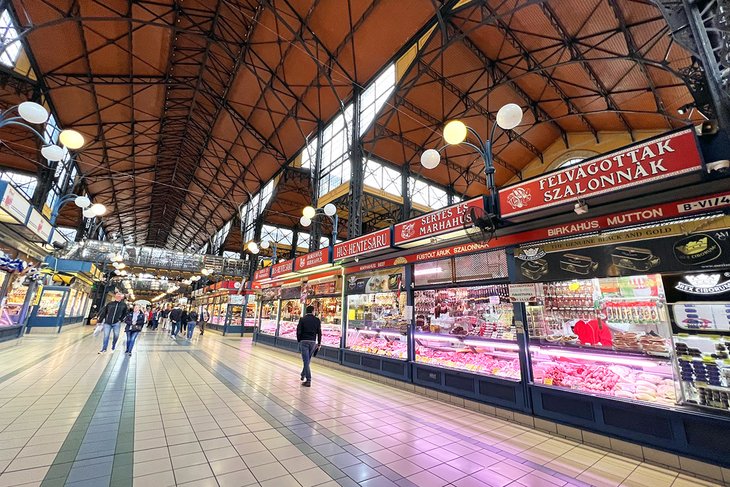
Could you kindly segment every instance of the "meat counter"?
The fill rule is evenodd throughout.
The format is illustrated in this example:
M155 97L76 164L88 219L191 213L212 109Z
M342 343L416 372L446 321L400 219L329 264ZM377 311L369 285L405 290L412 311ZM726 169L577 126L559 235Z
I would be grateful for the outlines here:
M408 322L405 317L406 297L406 292L383 292L368 294L357 294L348 296L346 348L354 351L403 360L407 359L408 346L407 342Z
M521 378L518 346L513 319L513 306L507 297L507 285L494 285L464 288L452 288L414 291L415 327L415 362L427 365L454 369L479 374L519 380Z
M264 301L261 305L261 313L259 323L259 333L272 336L276 334L277 326L279 303L278 301L272 301L268 302Z
M298 322L302 315L302 308L300 299L289 299L281 301L281 310L279 324L279 337L296 340L296 330Z
M535 305L527 306L527 323L533 380L535 384L656 404L672 405L677 403L677 388L671 358L671 334L664 291L660 275L593 279L541 284L542 292Z

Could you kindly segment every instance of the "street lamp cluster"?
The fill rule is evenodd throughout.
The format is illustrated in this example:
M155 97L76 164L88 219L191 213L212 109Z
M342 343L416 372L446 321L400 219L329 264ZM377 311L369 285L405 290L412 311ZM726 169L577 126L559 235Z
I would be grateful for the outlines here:
M48 110L40 104L29 101L25 101L16 106L11 107L0 113L0 128L11 126L21 127L28 130L35 135L45 144L48 142L43 134L31 125L40 125L48 122L50 116ZM62 145L50 144L44 145L41 149L42 156L52 162L62 161L67 155L69 150L77 150L83 147L85 143L83 135L76 130L66 129L61 131L58 137L58 142ZM56 218L61 207L70 201L74 201L75 205L82 209L84 218L93 218L106 214L106 207L99 203L93 204L88 197L72 194L68 194L56 200L53 207L51 217L51 224L55 225ZM13 115L13 110L17 110L17 115Z
M497 203L496 190L494 181L493 144L495 131L498 126L504 130L512 130L521 123L523 114L522 109L518 104L508 103L498 110L488 138L484 141L475 130L458 120L453 120L444 125L443 136L446 144L438 149L429 149L423 152L420 159L421 165L426 169L435 169L441 161L441 154L448 146L462 144L472 148L482 157L485 165L485 172L487 179L487 188L490 193L491 211L497 213ZM467 140L471 133L474 141Z
M302 212L302 216L299 221L303 227L309 227L314 219L319 215L324 215L330 218L334 223L333 217L337 218L336 217L337 211L336 205L330 203L321 208L315 208L311 206L306 206Z

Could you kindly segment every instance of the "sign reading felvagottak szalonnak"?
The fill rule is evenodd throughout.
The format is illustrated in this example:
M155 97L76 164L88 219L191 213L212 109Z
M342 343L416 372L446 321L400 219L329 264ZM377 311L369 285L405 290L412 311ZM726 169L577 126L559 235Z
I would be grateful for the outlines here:
M690 128L676 132L638 144L556 171L507 187L499 191L500 214L502 218L513 217L538 210L575 202L579 200L639 186L699 170L702 164L694 130Z

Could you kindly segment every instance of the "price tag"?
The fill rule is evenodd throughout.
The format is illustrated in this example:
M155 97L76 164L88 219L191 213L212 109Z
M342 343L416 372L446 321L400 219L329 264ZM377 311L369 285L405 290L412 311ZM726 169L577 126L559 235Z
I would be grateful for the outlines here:
M543 384L552 386L553 384L553 379L551 378L544 378L543 380Z

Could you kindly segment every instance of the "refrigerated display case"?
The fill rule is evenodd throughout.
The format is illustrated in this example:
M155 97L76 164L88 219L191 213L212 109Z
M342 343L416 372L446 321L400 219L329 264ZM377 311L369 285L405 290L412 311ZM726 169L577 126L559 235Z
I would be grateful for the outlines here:
M346 346L350 350L402 360L406 360L408 355L407 335L408 331L408 321L405 316L406 298L406 293L397 291L366 294L348 295L348 312Z
M320 318L322 326L322 346L337 348L341 347L342 327L342 296L321 296L323 297L308 298L306 302L306 306L315 306L314 314Z
M278 318L279 302L278 300L274 301L263 301L261 304L261 313L259 321L259 329L258 331L260 334L273 336L276 335Z
M297 285L292 287L282 287L281 292L280 312L278 337L286 339L291 339L296 340L296 329L302 314L301 286Z
M521 379L519 348L513 317L513 305L509 300L507 285L482 286L414 291L415 328L414 337L416 362L438 367L443 367L478 374L517 380Z
M677 403L677 388L671 358L671 331L662 281L659 275L599 278L542 284L542 292L535 303L526 307L526 313L533 382L539 385L654 404L672 405Z
M730 275L719 272L713 273L689 274L670 276L664 276L670 306L675 355L675 368L680 384L680 399L682 404L699 406L711 410L730 411L730 279Z

